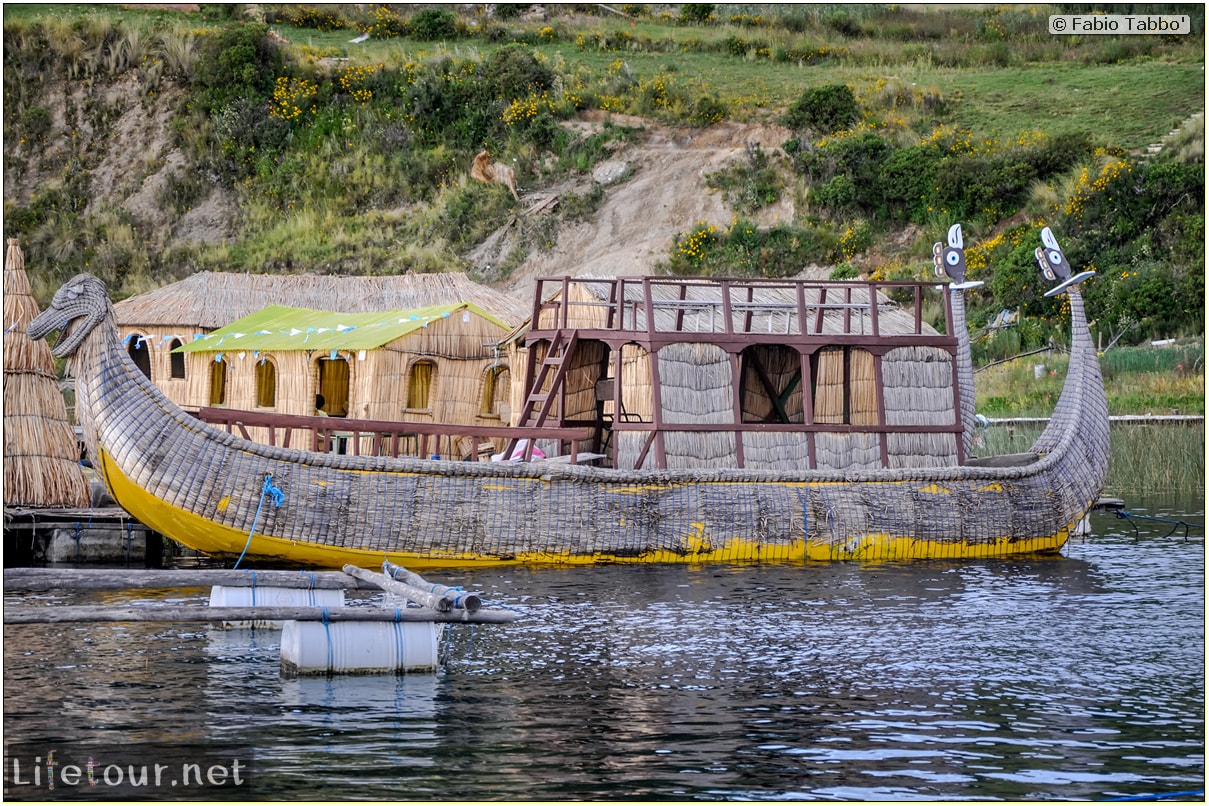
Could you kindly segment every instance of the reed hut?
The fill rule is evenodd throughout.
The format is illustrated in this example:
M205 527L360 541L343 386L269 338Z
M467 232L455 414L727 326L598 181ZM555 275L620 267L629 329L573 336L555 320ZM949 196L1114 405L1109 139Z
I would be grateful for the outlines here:
M31 292L18 239L8 239L4 275L4 417L4 504L38 507L89 507L91 499L90 486L80 462L80 447L68 417L65 401L60 389L49 345L44 341L32 342L26 334L27 326L40 312Z
M354 314L273 305L179 347L178 353L190 357L196 370L191 375L185 403L194 406L217 406L265 412L407 422L497 426L509 420L510 369L496 347L509 325L472 302ZM323 408L316 413L317 394L323 398ZM253 436L267 440L267 433Z
M274 305L350 314L409 309L470 302L510 327L522 321L530 309L528 304L472 281L463 273L411 274L366 277L311 275L258 275L202 271L180 281L114 304L119 329L133 360L178 406L197 406L196 384L207 378L193 378L195 372L210 373L211 365L192 361L188 353L177 349L201 336Z
M582 425L594 420L615 433L615 467L783 469L789 467L851 470L948 465L957 461L954 345L870 284L698 280L690 278L573 278L544 298L536 323L521 324L505 342L512 367L541 366L547 353L576 333L574 352L558 359L569 367L561 379L559 425ZM534 370L533 391L520 382L513 399L514 423L534 424L524 408L531 392L550 395L555 376ZM658 458L649 437L658 431Z

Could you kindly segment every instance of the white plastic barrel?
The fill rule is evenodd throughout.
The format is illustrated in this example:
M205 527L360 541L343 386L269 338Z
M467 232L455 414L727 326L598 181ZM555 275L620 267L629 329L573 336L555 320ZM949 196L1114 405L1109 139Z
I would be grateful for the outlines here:
M353 621L332 623L289 621L284 624L281 639L281 666L284 674L326 674L391 673L435 670L438 664L438 644L444 625L433 622L371 622Z
M315 589L250 586L212 586L210 597L210 607L343 607L345 603L344 589ZM256 620L227 622L222 623L225 629L282 629L283 621Z

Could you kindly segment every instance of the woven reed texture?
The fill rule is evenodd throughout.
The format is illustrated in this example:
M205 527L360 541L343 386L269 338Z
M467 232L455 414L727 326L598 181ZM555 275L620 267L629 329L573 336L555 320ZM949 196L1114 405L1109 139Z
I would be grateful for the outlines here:
M4 378L3 389L4 419L4 502L6 506L59 507L88 507L91 500L89 483L79 463L79 446L68 417L49 346L43 341L33 342L27 335L28 324L39 314L25 270L23 254L17 239L8 239L4 272Z
M975 440L976 422L975 387L973 373L973 363L969 338L961 338L958 343L958 351L956 357L958 390L962 428L962 447L964 456L969 456ZM954 330L958 333L968 334L964 297L964 291L959 289L951 292L951 304Z
M683 423L729 424L734 422L734 402L733 371L729 354L718 346L709 344L675 343L666 346L658 352L658 367L663 421L668 424ZM669 450L669 463L673 456Z
M462 273L397 274L369 277L314 275L253 275L236 273L200 272L180 281L124 300L114 306L117 321L124 332L134 328L160 327L181 330L190 338L195 332L214 330L274 304L345 313L397 310L470 301L512 326L522 321L530 312L529 304L474 282Z
M257 529L263 534L294 541L436 557L464 551L486 559L541 551L552 560L569 555L639 557L659 549L693 562L702 550L742 539L751 559L774 560L787 557L795 541L806 541L842 559L872 534L903 538L905 547L923 540L962 548L965 553L1002 553L1002 537L1018 541L1060 534L1084 514L1101 491L1107 469L1108 425L1104 393L1078 293L1072 295L1073 337L1070 374L1054 423L1033 446L1044 457L1029 467L954 467L829 471L692 469L659 471L623 471L549 464L477 463L321 455L251 444L190 420L132 366L118 342L111 318L94 329L76 355L82 398L90 405L98 438L126 474L159 499L243 531L252 529L266 472L285 493L284 506L263 508ZM864 451L863 434L843 435L843 450Z

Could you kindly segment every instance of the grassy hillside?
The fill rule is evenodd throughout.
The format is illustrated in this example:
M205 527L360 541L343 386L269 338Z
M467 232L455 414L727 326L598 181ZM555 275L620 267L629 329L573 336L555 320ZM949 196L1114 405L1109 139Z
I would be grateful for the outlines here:
M518 233L512 252L484 280L501 282L570 225L595 224L609 194L589 179L591 168L635 142L653 124L699 130L723 120L786 126L788 135L779 150L748 149L746 159L704 178L735 210L730 224L702 223L672 238L659 271L787 276L812 263L835 266L835 276L927 277L933 243L955 222L965 226L971 276L988 284L970 299L971 325L979 330L1004 307L1021 312L1019 327L979 344L979 362L1036 347L1065 332L1062 307L1041 297L1032 255L1041 226L1052 226L1074 263L1100 272L1087 294L1089 313L1106 336L1125 344L1204 331L1204 19L1197 6L1191 37L1049 36L1045 19L1065 6L725 5L596 6L214 5L189 14L114 6L6 4L4 26L5 236L21 238L40 299L77 271L96 272L119 298L200 270L365 273L478 269L466 256L511 222ZM484 146L510 162L526 192L575 185L549 214L526 218L504 188L469 181L469 160ZM759 227L758 211L788 199L793 219ZM592 115L604 125L571 126Z

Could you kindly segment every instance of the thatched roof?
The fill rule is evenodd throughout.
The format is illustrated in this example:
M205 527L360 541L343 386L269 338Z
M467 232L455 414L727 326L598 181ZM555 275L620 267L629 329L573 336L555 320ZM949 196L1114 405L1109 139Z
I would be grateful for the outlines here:
M4 370L4 505L88 507L91 499L89 484L79 463L79 448L58 383L49 345L44 341L31 341L26 334L28 325L40 312L31 292L18 239L9 239L4 272L4 314L5 330L3 340Z
M264 275L212 272L200 272L183 280L119 302L114 306L118 324L123 327L178 327L191 333L217 329L272 305L350 313L397 310L470 302L511 326L523 320L531 311L530 304L472 281L463 273L434 273L385 276Z
M474 304L465 302L402 310L348 314L275 305L220 328L179 348L179 352L216 352L222 350L348 350L375 349L421 328L453 319L456 313L465 311L484 318L499 327L501 332L507 329L507 324Z

